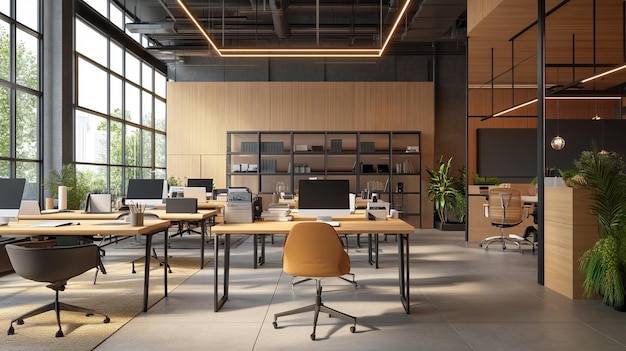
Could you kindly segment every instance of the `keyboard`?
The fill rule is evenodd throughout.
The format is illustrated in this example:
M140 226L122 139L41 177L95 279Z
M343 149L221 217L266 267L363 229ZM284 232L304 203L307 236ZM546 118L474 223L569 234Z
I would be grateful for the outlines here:
M333 227L338 227L340 226L339 222L335 221L318 221L321 222L326 223Z

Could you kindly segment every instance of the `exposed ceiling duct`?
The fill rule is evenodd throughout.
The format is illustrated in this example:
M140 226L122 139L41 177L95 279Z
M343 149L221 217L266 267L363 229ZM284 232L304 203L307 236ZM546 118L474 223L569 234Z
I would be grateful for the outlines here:
M290 27L288 21L287 9L289 4L289 0L269 0L275 32L279 39L283 39L288 38L291 34Z

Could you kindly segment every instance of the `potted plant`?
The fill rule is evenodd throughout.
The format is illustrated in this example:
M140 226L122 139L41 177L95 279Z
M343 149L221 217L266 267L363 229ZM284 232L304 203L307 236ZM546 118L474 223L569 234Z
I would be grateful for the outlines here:
M594 147L592 151L585 151L581 153L580 158L574 161L579 177L571 177L577 186L582 186L589 189L592 202L590 209L591 213L598 219L598 239L592 247L584 252L580 259L580 269L585 275L583 286L585 297L591 297L597 294L602 295L604 303L621 311L625 311L626 277L626 176L623 171L624 167L624 162L621 156L614 152L598 152Z
M429 201L433 201L434 203L438 225L441 230L463 230L465 227L464 223L465 209L465 175L464 168L460 169L461 175L457 178L450 176L452 157L446 162L443 161L443 157L441 155L437 169L427 169L430 184L428 188Z
M73 164L65 164L62 167L60 172L54 169L49 172L47 179L43 182L43 186L53 198L58 198L58 186L67 186L67 205L68 209L79 209L83 207L86 197L90 190L89 187L89 182L86 175L81 172L77 171Z

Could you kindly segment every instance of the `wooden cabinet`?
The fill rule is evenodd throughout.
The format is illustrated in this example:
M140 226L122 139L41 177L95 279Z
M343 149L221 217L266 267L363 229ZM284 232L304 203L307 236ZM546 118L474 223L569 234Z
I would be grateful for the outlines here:
M226 182L227 186L244 186L259 194L273 194L279 185L284 191L295 193L300 180L315 177L322 179L349 179L351 191L359 195L365 190L378 193L380 199L391 203L392 207L400 211L404 219L416 226L421 226L421 137L420 132L401 131L395 132L308 132L301 131L289 132L283 131L269 132L229 131L227 135L227 167Z

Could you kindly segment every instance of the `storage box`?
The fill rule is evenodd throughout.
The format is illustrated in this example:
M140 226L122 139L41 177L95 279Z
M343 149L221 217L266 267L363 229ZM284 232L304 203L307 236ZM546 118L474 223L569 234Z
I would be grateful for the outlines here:
M253 223L253 209L252 202L242 201L237 201L235 202L226 202L224 209L224 219L225 223Z

